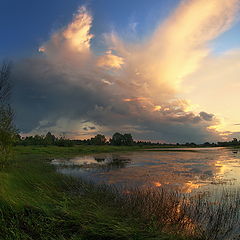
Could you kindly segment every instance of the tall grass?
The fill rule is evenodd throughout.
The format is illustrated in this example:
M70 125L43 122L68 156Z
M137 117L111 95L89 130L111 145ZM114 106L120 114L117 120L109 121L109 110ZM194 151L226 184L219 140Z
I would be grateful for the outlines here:
M155 227L163 232L180 235L184 237L189 237L197 239L212 240L225 240L236 239L240 234L240 194L239 190L226 190L226 189L212 197L205 194L200 194L193 196L180 193L176 191L172 191L161 188L149 188L141 189L136 188L116 194L120 196L122 194L120 201L124 202L123 207L123 211L139 217L146 222L150 222L155 225ZM116 192L116 188L114 188L113 192Z
M195 195L185 194L175 191L167 190L163 188L137 188L127 189L112 185L111 186L102 184L98 185L88 182L80 181L81 185L69 186L68 190L76 194L93 193L97 193L97 201L107 203L112 206L121 206L119 214L123 217L129 217L141 220L142 223L147 223L148 227L158 231L180 237L184 239L220 240L238 239L240 232L240 192L238 189L232 190L223 189L223 191L211 197L206 194L199 194Z

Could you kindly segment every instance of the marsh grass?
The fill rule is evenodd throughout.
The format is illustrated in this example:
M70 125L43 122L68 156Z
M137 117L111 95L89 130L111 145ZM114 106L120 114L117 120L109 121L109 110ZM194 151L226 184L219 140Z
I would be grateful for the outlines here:
M157 228L163 232L174 233L182 236L208 240L227 239L225 240L233 239L240 234L239 228L240 224L240 197L239 190L224 190L220 193L217 193L213 198L205 194L200 194L193 196L187 194L183 194L176 191L171 191L161 188L149 188L147 189L133 189L126 194L124 198L126 211L139 216L147 222L152 222Z
M159 231L176 238L189 239L222 240L238 239L240 232L240 193L238 189L232 190L222 189L222 192L216 192L213 197L206 194L198 194L194 195L181 193L177 191L173 191L162 188L126 188L113 185L95 184L90 182L80 181L77 185L69 187L69 191L75 194L81 194L97 192L97 196L96 200L101 203L105 202L110 206L114 207L118 206L119 214L122 218L132 218L140 220L141 223L153 231Z

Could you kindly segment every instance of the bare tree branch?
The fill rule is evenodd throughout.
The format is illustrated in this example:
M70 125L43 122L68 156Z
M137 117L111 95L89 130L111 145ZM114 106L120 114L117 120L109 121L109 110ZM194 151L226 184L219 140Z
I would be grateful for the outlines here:
M10 62L6 61L4 61L1 66L0 69L0 103L5 103L9 100L11 93L11 87L10 76L11 66Z
M14 120L14 112L12 108L11 107L9 102L12 89L12 85L10 79L10 75L11 67L9 62L5 61L0 66L0 163L2 163L8 159L8 157L11 151L11 147L13 143L15 135L16 135L16 130L13 122Z

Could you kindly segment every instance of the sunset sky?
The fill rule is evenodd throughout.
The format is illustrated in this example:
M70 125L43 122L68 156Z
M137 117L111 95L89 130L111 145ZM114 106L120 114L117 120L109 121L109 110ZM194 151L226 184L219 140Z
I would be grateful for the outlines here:
M84 0L53 0L49 1L15 0L1 0L0 27L1 31L0 50L0 58L12 60L12 78L14 85L12 103L16 113L16 124L22 134L44 134L49 131L57 135L62 134L72 138L86 138L101 133L109 137L116 131L132 133L135 139L168 142L198 142L228 140L240 136L240 111L237 106L240 101L240 15L239 9L240 0L127 0Z

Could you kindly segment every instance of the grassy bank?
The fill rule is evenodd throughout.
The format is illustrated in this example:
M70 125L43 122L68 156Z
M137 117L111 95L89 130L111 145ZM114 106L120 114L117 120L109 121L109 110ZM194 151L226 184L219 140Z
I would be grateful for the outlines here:
M83 154L100 153L122 152L123 151L137 151L151 148L153 147L145 146L113 146L105 145L101 146L85 145L75 145L77 146L69 147L47 146L46 147L42 146L18 146L14 147L14 153L17 158L25 158L31 156L38 157L51 158L56 157L69 158L74 156Z
M91 145L76 145L72 147L47 146L18 146L14 147L14 152L16 157L24 157L24 158L31 155L35 157L40 157L51 158L56 157L69 158L78 155L82 154L101 153L121 152L126 151L139 151L144 150L153 151L151 150L157 151L156 149L158 149L158 151L193 151L195 150L187 150L184 146L184 149L180 149L183 147L163 146L153 146L145 145L123 146L100 145L98 146ZM172 147L175 150L171 150Z
M79 154L122 151L133 150L138 150L130 147L93 147L91 146L81 147L70 148L48 147L16 147L14 150L15 160L6 167L0 170L0 239L9 240L24 240L37 239L62 240L66 239L77 240L99 240L130 239L134 240L141 239L184 239L178 236L161 233L155 225L153 221L148 221L130 211L126 211L127 207L126 202L119 198L118 193L103 186L100 187L56 173L54 167L50 165L47 159L54 157L68 157Z

